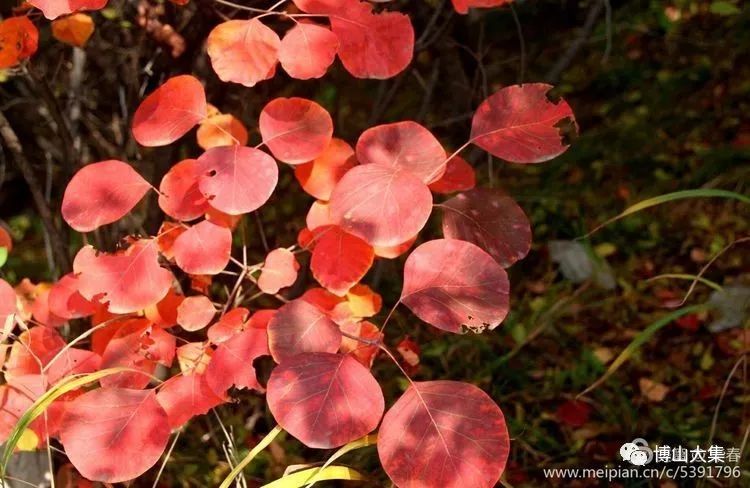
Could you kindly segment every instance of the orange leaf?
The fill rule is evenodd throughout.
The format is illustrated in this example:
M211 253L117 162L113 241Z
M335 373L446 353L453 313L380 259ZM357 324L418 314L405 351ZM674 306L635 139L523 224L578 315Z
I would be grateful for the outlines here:
M58 40L64 43L77 47L83 47L95 30L95 25L92 19L88 14L76 13L53 21L51 26L53 36Z

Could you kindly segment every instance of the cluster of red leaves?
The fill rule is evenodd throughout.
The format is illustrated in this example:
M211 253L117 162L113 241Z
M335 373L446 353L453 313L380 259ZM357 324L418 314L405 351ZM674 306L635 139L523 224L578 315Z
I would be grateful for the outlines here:
M22 413L52 385L75 374L119 368L99 380L99 388L73 391L56 400L30 428L41 442L57 437L74 467L89 480L113 483L136 478L158 462L172 430L230 399L233 388L266 392L269 409L280 426L310 448L335 448L378 429L378 453L385 471L398 486L492 487L501 476L509 454L509 437L503 414L489 396L473 385L449 381L414 382L386 412L382 390L370 370L380 351L397 361L384 342L383 327L366 320L380 313L383 301L375 291L360 283L377 259L392 259L410 251L435 208L441 209L443 238L421 243L406 257L400 301L424 322L449 333L479 332L499 326L508 312L509 281L505 269L528 253L532 234L524 211L505 192L475 188L474 169L457 154L471 143L513 164L540 163L566 151L558 124L574 117L568 103L549 101L544 83L507 87L490 96L476 109L468 142L451 155L428 129L412 120L376 126L364 131L353 146L335 137L332 117L320 104L301 98L277 98L263 107L257 124L263 143L248 148L248 131L239 120L209 105L201 82L188 74L171 78L144 99L133 116L132 135L141 146L163 146L177 141L195 127L202 155L176 163L158 183L158 204L167 217L157 237L127 236L118 250L108 253L88 245L77 251L72 272L53 284L22 283L15 289L0 279L0 322L6 339L18 323L24 328L10 348L4 367L8 384L0 386L0 440L5 440ZM297 24L281 39L258 19L232 20L217 26L206 41L212 64L221 79L251 86L274 75L277 62L291 75L300 78L322 77L336 55L355 77L384 78L402 71L412 58L414 35L409 18L396 12L374 12L371 4L354 0L293 0L305 14L282 14ZM154 187L126 162L111 160L89 164L76 173L66 188L61 209L64 220L78 232L90 232L125 217ZM302 189L315 198L295 246L275 249L256 265L232 261L233 231L240 217L263 206L277 187L280 162L291 166ZM248 310L233 292L222 305L211 294L212 280L232 262L240 268L238 286L245 277L262 292L274 295L297 281L300 252L310 252L310 270L318 285L275 310ZM72 318L91 321L89 350L66 344L57 329ZM49 2L32 2L50 18L84 9L102 8L104 0ZM396 347L411 372L419 364L419 346L407 338ZM276 364L265 387L257 378L253 360L269 355ZM457 10L502 4L503 0L454 1ZM154 386L157 367L173 368L176 358L179 372ZM181 331L203 334L204 338L177 346ZM189 291L179 287L185 276L192 285ZM306 21L327 18L331 26ZM450 196L435 206L435 194Z

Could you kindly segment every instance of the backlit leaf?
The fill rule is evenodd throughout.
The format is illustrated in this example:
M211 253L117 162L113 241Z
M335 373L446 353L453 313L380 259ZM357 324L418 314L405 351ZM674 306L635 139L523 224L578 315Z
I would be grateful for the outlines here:
M66 187L62 204L62 217L74 229L80 232L89 232L103 225L117 221L129 212L142 198L151 187L131 166L124 162L115 160L109 160L86 165L76 173Z
M198 295L185 298L180 304L177 309L177 323L184 329L190 331L195 331L203 328L208 325L216 314L216 310L213 304L209 298L203 295Z
M215 147L223 146L236 145L244 146L248 140L248 134L247 130L240 120L230 114L220 114L209 117L200 124L196 134L198 145L205 150Z
M268 324L269 349L276 363L283 363L297 354L313 352L336 352L341 344L342 336L338 327L328 316L306 301L299 299L290 302L281 307Z
M256 358L269 354L267 333L265 329L250 327L218 345L205 372L207 384L217 396L223 396L232 385L238 388L250 388L263 392L263 388L258 381L253 363Z
M86 246L79 251L74 260L73 267L79 278L79 293L88 300L93 300L100 295L102 295L98 300L108 305L108 310L113 313L129 313L141 310L160 301L169 291L173 277L171 273L159 265L157 248L154 240L137 240L126 250L113 254L99 253L91 246Z
M276 186L278 179L278 168L276 162L266 153L257 149L242 146L213 147L199 157L198 162L202 176L199 183L200 192L208 198L211 206L230 215L238 215L250 212L262 206L269 198Z
M51 20L63 15L82 10L97 10L101 9L107 4L108 0L29 0L30 4L40 9L46 18Z
M447 156L441 144L430 131L418 123L410 121L394 123L376 126L364 131L357 141L356 150L357 160L362 164L377 164L407 170L426 183L439 179L445 170L445 163Z
M53 21L51 25L53 36L58 40L64 43L77 47L83 47L95 30L95 25L92 19L88 14L77 13Z
M160 193L158 203L161 209L169 216L177 220L188 221L196 219L205 214L209 206L206 198L199 191L200 167L196 159L187 159L177 163L169 169L162 179L159 188Z
M154 390L133 390L117 388L103 388L85 393L66 405L60 436L66 455L81 474L90 480L111 483L126 481L138 477L154 465L159 459L166 446L170 433L167 414L157 401Z
M310 263L310 268L315 278L322 286L336 295L343 296L357 283L363 278L372 265L374 258L373 248L366 242L358 237L347 232L338 226L326 226L315 229L316 240Z
M50 291L49 298L49 308L52 313L66 320L85 317L93 314L96 310L96 306L91 302L83 297L78 291L79 285L79 280L74 273L69 273L61 278L58 282L54 284ZM0 321L2 321L2 313L0 313Z
M415 249L407 259L404 268L404 284L400 300L421 319L434 326L450 332L461 333L465 328L479 333L487 328L492 329L501 323L507 314L509 302L509 285L506 272L495 262L491 256L475 245L461 240L441 239L426 242Z
M470 8L490 8L509 4L514 0L452 0L453 6L458 13L467 14Z
M171 78L150 94L143 100L134 114L132 127L133 135L138 143L144 146L161 146L169 144L179 139L197 124L207 117L207 104L204 88L198 79L189 75L179 75Z
M267 401L272 414L281 427L309 447L326 449L340 446L371 432L378 424L384 411L384 400L380 386L367 368L350 356L326 353L308 353L295 356L275 368L271 374L268 384Z
M224 403L223 399L215 394L208 385L203 374L191 373L172 377L161 386L156 396L157 400L167 414L169 424L172 429L179 428L194 416L205 414L212 408Z
M281 289L290 286L296 282L298 270L300 266L292 252L284 248L277 248L267 254L261 273L258 279L258 286L264 293L275 294Z
M296 98L277 98L268 103L262 110L259 120L259 127L264 143L275 157L281 161L291 164L298 164L310 161L320 156L332 140L333 124L330 114L318 104L308 99Z
M547 94L553 86L541 83L515 85L504 88L487 98L477 109L472 120L471 141L478 146L495 156L514 163L538 163L550 160L563 153L567 149L557 124L565 120L571 121L576 128L573 113L569 105L563 99L555 103L547 99Z
M410 172L397 168L370 164L357 166L348 171L335 187L330 199L332 219L349 232L361 238L373 246L394 246L402 244L419 233L426 223L432 210L432 195L427 186Z
M225 268L229 261L231 252L232 234L230 230L205 220L189 228L176 239L172 248L176 263L184 271L190 274L205 275L216 275Z
M429 184L429 187L433 192L446 194L461 191L469 190L475 187L476 183L476 176L473 167L465 160L459 156L453 156L446 164L445 173L437 180Z
M16 65L21 61L30 57L37 51L39 33L35 25L25 16L19 16L17 17L11 17L4 20L0 21L0 69L10 68Z
M286 72L294 78L303 80L322 77L333 62L335 58L339 43L338 37L325 26L309 23L300 22L288 31L281 41L279 52L279 61Z
M393 482L398 486L456 488L490 488L495 486L505 468L509 453L509 436L503 413L488 395L474 385L451 381L414 382L385 415L378 434L378 453L383 467Z
M354 151L348 143L340 139L332 138L327 148L313 161L295 166L295 176L304 190L315 198L326 201L330 198L332 192L337 183L349 169L355 166L357 162L354 156Z
M238 83L250 87L261 81L271 78L274 74L281 42L277 34L258 19L250 20L232 20L219 24L212 30L207 39L207 50L213 69L222 81Z

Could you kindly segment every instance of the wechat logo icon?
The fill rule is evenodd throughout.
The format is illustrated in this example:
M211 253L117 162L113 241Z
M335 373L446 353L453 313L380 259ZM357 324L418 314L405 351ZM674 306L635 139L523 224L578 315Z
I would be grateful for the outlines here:
M636 466L643 466L652 461L654 455L652 450L648 445L647 441L641 438L637 438L632 441L623 444L620 449L620 454L623 460L631 463Z

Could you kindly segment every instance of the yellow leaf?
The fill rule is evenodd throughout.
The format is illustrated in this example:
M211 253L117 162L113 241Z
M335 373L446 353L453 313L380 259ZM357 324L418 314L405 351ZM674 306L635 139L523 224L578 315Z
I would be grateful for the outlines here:
M95 26L92 18L88 15L80 13L76 13L62 18L57 19L52 22L52 34L58 40L64 43L77 47L83 47L95 30Z
M16 446L17 449L21 451L35 451L39 443L39 438L33 430L27 428L23 432L20 437Z

